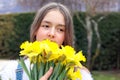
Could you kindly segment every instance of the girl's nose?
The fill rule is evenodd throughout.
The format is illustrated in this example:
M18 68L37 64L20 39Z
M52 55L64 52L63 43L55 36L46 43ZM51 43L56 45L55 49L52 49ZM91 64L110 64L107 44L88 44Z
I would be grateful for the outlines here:
M50 38L54 38L55 36L55 28L51 28L48 34L48 35Z

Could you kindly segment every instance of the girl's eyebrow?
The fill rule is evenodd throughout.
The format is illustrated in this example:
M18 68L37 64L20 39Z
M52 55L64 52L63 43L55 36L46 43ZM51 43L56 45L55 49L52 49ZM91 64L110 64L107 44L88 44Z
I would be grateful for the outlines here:
M50 24L52 22L46 21L41 21L45 23L49 23Z
M41 22L45 23L51 24L51 22L45 20ZM65 27L65 25L63 24L58 24L58 26L62 26Z
M58 24L58 26L63 27L64 27L66 26L62 24Z

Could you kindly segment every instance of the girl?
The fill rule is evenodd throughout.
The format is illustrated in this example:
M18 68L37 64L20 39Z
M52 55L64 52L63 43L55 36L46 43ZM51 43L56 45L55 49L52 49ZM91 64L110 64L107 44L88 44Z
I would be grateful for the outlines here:
M41 41L45 39L48 39L52 41L57 43L59 46L64 45L74 46L73 45L73 24L71 15L68 9L63 5L59 3L53 3L55 2L51 3L50 3L44 6L39 10L38 11L33 22L31 26L30 33L30 39L32 42L38 40L36 41ZM25 72L23 71L22 70L17 61L7 61L6 66L0 73L2 80L9 80L10 77L11 79L12 80L28 80L28 77L27 77ZM80 69L81 75L82 73L83 80L93 80L90 73L87 69L83 67L83 68ZM48 69L50 70L39 80L47 80L52 73L52 68ZM27 65L29 66L29 62L27 59L25 60ZM19 79L20 78L22 79Z

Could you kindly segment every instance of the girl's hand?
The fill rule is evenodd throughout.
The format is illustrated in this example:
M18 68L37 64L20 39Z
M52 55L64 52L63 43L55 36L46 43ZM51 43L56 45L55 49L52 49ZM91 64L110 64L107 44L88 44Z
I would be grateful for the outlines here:
M49 78L53 71L53 67L49 67L51 68L46 72L46 74L39 79L41 80L47 80Z

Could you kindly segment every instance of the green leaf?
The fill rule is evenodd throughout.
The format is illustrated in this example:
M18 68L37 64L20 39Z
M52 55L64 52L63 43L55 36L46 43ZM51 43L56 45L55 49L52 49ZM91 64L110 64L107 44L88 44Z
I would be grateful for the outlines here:
M34 79L34 80L38 80L37 74L38 76L37 71L37 63L36 63L34 64L33 65L33 71L34 75L33 73Z
M63 80L64 79L66 75L68 70L66 70L64 69L59 76L57 80Z
M22 59L21 57L19 62L22 67L28 76L29 78L29 80L32 80L29 72L25 63L23 57Z
M39 78L41 78L42 77L44 73L44 69L45 65L44 62L41 62L39 68L38 72L39 74Z
M54 68L53 72L49 79L50 80L57 80L55 79L57 75L56 76L56 72L57 74L60 67L60 62L56 64Z
M63 67L61 63L59 61L58 68L55 73L56 73L54 76L53 80L56 80L60 74L61 74L62 70Z
M45 67L44 75L49 69L49 62L46 62Z

